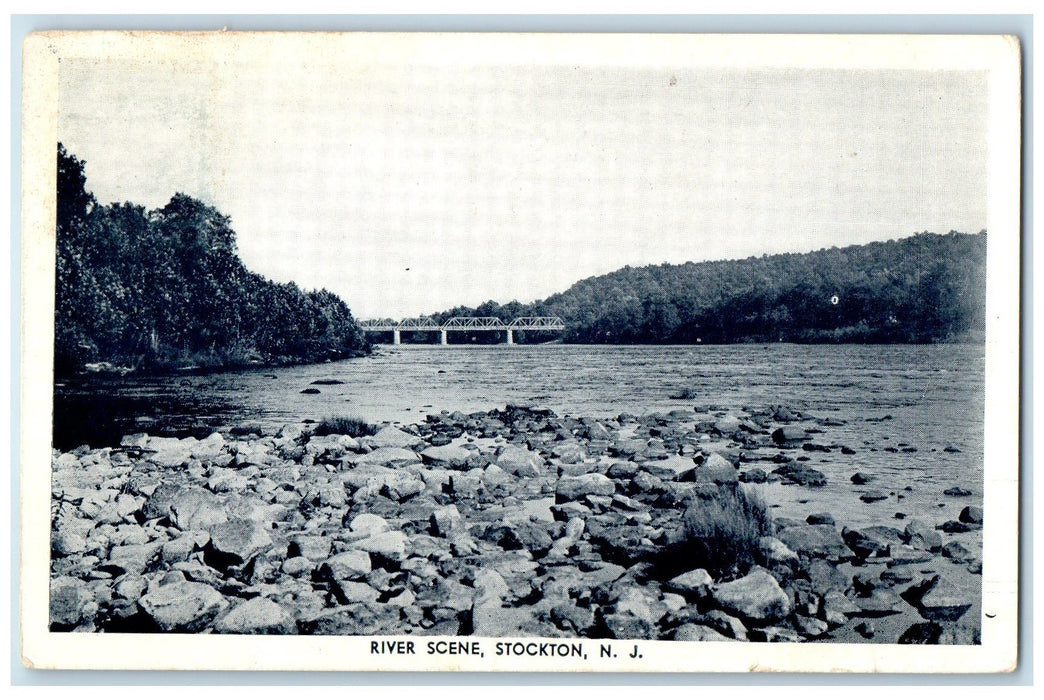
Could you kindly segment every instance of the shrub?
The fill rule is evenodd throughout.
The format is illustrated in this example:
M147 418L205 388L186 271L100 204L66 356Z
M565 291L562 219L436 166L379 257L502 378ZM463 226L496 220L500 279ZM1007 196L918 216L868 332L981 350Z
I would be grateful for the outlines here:
M355 416L342 416L338 417L325 417L310 433L315 436L338 435L348 435L356 438L375 434L377 430L376 426L368 423L363 419Z
M684 538L676 547L677 565L683 571L704 567L715 579L745 574L760 556L759 538L773 534L773 524L763 500L755 493L738 484L720 485L716 490L700 492L683 515Z

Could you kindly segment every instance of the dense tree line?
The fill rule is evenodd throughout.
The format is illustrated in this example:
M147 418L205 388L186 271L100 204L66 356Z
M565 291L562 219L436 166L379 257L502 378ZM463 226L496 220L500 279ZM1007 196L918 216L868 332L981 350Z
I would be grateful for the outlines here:
M986 231L975 234L950 233L942 236L925 232L904 239L827 249L810 253L769 255L738 260L631 267L580 281L566 291L531 304L488 302L473 309L459 307L434 316L441 321L456 315L496 316L506 320L525 315L558 315L566 322L565 343L697 343L790 342L923 343L985 340Z
M344 301L326 290L305 292L292 283L279 285L245 269L237 254L236 237L228 218L209 205L179 193L164 207L150 211L130 203L100 206L85 185L84 164L58 144L56 255L55 366L58 374L68 374L94 361L151 370L186 366L219 367L316 361L354 356L370 349Z

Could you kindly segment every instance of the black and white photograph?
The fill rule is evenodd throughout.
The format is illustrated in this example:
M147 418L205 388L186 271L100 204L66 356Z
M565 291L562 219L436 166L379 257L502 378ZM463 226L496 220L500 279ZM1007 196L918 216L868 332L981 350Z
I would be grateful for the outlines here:
M36 668L671 671L1008 671L1016 661L1018 516L1019 45L1012 37L50 32L26 40L23 244L22 569L23 663Z

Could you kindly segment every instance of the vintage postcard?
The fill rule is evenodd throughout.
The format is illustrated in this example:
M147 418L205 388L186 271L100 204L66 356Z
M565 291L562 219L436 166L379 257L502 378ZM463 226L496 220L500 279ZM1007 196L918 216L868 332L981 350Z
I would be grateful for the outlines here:
M1017 643L1021 53L1008 36L906 36L56 32L30 35L24 43L21 465L21 655L27 667L68 669L1004 672L1016 667Z

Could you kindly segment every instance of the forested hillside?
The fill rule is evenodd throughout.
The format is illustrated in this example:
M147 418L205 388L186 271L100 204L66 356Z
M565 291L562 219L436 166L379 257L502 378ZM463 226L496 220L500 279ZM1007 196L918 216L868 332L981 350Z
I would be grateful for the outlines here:
M235 235L228 218L212 207L182 194L176 194L165 207L150 211L131 203L99 205L85 187L84 163L58 145L56 310L55 315L55 369L59 375L77 371L90 362L103 362L140 369L161 369L186 366L219 367L317 361L363 354L370 349L344 301L326 290L305 292L293 284L277 284L247 270L238 258Z
M454 315L499 316L506 320L523 315L558 315L566 322L565 343L618 343L859 342L878 343L981 342L984 338L987 233L934 235L926 232L902 239L799 254L770 255L739 260L624 268L609 274L582 280L564 292L532 304L488 302L474 309L459 307L435 316L441 320Z

